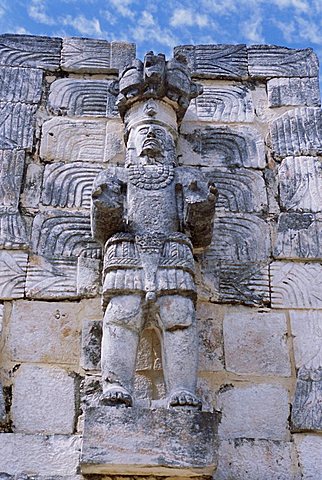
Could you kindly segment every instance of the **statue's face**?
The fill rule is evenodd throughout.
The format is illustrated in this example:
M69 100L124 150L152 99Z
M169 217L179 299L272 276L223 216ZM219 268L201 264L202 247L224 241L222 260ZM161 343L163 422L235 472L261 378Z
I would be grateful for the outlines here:
M154 158L159 156L163 156L169 139L168 137L172 138L169 132L163 127L159 125L148 123L150 124L144 124L134 128L131 133L134 145L138 156L146 156Z

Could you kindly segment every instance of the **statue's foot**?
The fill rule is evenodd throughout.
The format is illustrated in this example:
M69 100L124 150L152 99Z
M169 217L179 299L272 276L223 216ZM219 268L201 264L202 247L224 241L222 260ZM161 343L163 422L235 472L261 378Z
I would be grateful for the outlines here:
M179 407L190 407L195 408L200 410L202 406L201 400L194 394L193 394L187 390L178 390L171 395L168 404L168 408Z
M116 406L123 405L127 407L131 407L133 403L132 397L128 391L124 388L118 385L119 386L112 386L107 388L102 394L100 400L102 404L110 406Z

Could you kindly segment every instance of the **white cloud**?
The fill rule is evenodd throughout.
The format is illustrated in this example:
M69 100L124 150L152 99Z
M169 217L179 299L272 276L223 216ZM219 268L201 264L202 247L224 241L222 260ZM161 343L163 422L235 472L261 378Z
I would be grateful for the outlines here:
M134 41L140 42L144 42L148 40L151 42L155 41L159 43L168 47L172 47L179 43L177 38L173 34L170 30L166 29L162 29L155 19L151 13L144 9L139 19L135 28L131 30L133 37Z
M56 24L54 18L50 16L46 13L46 9L45 2L44 0L32 0L30 4L27 8L28 15L34 20L37 22L47 25L52 25Z
M74 17L70 15L65 15L67 16L60 17L59 20L63 25L68 26L72 26L75 30L84 35L94 35L92 36L102 35L103 33L101 29L99 20L96 18L91 19L87 18L83 15L79 15Z
M134 13L132 9L130 7L134 1L130 0L110 0L110 3L119 14L124 17L132 18L134 17Z
M261 13L262 12L258 11L253 13L251 17L244 21L240 25L241 31L244 36L249 42L256 43L265 43L265 40L263 36L263 18Z
M322 45L321 26L316 24L312 19L306 19L302 17L295 17L295 21L297 22L299 28L297 28L297 34L303 39L310 42L315 44Z
M272 3L275 4L277 7L282 8L294 8L300 12L305 13L309 13L311 9L310 3L306 1L308 0L269 0L271 1L264 0L266 4L267 2L268 4Z
M207 15L197 13L190 9L181 8L177 8L173 13L170 21L170 25L174 27L181 26L194 26L203 27L208 26L209 20Z
M210 0L202 0L201 2L202 6L206 8L209 12L209 13L212 12L218 15L227 15L232 13L237 14L239 11L240 1L234 0L216 0L218 1Z

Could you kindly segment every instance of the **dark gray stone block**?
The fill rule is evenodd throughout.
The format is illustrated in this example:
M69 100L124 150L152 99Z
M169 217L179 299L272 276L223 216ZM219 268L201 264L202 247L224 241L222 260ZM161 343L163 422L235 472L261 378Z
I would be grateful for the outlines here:
M212 474L216 468L218 413L212 413L160 409L154 410L146 409L106 407L91 407L86 410L82 451L81 458L81 469L84 474L142 475L142 471L147 475L186 477Z
M319 83L318 77L313 78L274 78L268 81L267 86L268 101L270 107L295 106L321 106Z
M291 422L293 431L322 431L322 406L321 402L322 390L322 366L316 369L301 367L298 373L295 395L292 411Z
M94 320L83 320L82 337L82 342L81 363L83 370L100 370L101 354L102 327L102 321Z
M11 67L0 67L0 101L17 102L36 104L40 101L42 92L43 71L38 69Z
M268 45L254 45L247 48L248 58L248 67L250 76L258 78L283 77L311 77L318 76L318 59L315 53L309 48L300 50L283 47Z
M33 137L35 122L34 114L36 110L36 106L20 103L4 102L0 102L0 114L1 118L0 127L0 149L17 149L22 148L31 150L33 145Z
M248 74L247 67L247 53L245 45L219 45L190 45L178 46L174 48L174 55L181 54L187 58L189 67L193 76L207 78L227 78L238 79L247 78Z
M59 68L60 62L60 57L62 42L63 41L59 38L40 36L5 34L0 36L0 65L19 66L37 67L49 70L55 70Z

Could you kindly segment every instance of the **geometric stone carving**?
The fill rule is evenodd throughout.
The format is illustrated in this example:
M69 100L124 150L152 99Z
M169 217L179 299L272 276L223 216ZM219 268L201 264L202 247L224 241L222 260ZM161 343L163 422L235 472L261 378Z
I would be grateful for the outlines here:
M283 158L287 156L318 155L322 153L322 109L313 107L301 107L286 112L271 123L270 131L271 133L272 148L273 152L277 158Z
M10 212L15 210L9 207L5 207L4 209L0 209L0 211L8 211L10 213L5 213L0 213L0 249L25 249L29 247L28 242L25 225L24 221L19 212L11 213Z
M42 139L40 151L41 158L47 161L58 161L71 162L75 161L94 162L108 162L117 158L123 159L122 153L124 152L123 131L122 125L118 122L114 121L94 120L73 120L61 118L54 118L44 123L42 130Z
M124 42L112 42L110 43L105 40L100 40L74 37L76 38L67 38L63 39L62 57L61 66L62 70L76 72L107 73L116 73L127 65L131 64L135 57L135 44Z
M35 256L31 256L29 260L26 282L26 294L27 298L38 299L55 299L59 300L68 298L72 299L77 297L76 285L77 265L77 261L74 259L65 258L53 259L46 259L43 257Z
M0 102L0 149L17 149L22 148L31 150L33 143L34 121L34 114L37 106L20 103Z
M182 162L186 165L202 164L206 166L225 167L239 167L264 168L266 164L265 149L263 139L260 133L255 129L248 127L238 127L234 128L226 127L212 127L208 126L201 129L199 128L192 131L182 131L179 140L183 156Z
M287 157L282 162L278 169L280 199L281 207L288 210L299 211L322 212L322 167L321 158L311 157Z
M321 106L318 76L313 78L273 78L267 82L267 90L269 106L271 107L292 106L298 106L302 105L307 106Z
M55 70L59 68L60 60L61 44L62 42L60 38L52 38L41 36L39 36L4 34L0 36L0 65L23 66L41 68L48 70Z
M283 213L279 216L277 228L277 236L274 251L274 256L280 258L297 259L299 258L322 259L322 218L321 214L302 213Z
M36 104L40 101L42 92L42 86L43 72L42 70L27 68L22 68L0 67L0 101L17 102Z
M179 410L136 408L113 408L102 406L100 407L91 407L86 410L82 453L81 458L81 469L83 474L132 475L139 475L143 472L147 475L185 477L205 475L211 475L217 467L217 441L218 413L192 411L188 413ZM171 432L171 441L169 441L169 432Z
M311 77L318 76L318 60L316 55L310 48L300 50L268 45L253 45L247 48L248 58L248 67L250 76L259 78L278 77Z
M91 190L93 182L98 173L102 170L102 166L98 164L80 162L66 163L54 163L46 166L45 169L41 201L43 205L50 205L56 207L66 207L70 208L77 207L89 209L91 200Z
M15 209L13 210L17 212L18 206L25 161L25 152L22 150L17 150L13 151L9 150L0 150L0 207L11 207Z
M115 106L116 96L108 92L114 81L100 80L83 80L68 78L66 79L59 79L51 84L49 98L49 108L55 113L66 115L75 115L113 117L119 115Z
M181 54L187 58L190 71L191 70L192 76L202 78L234 78L239 79L248 77L247 62L247 53L245 45L214 45L191 45L179 46L174 48L174 55Z
M24 289L25 285L28 256L27 254L19 251L8 251L2 250L0 253L0 299L8 300L20 298L24 298Z
M281 261L272 263L270 268L271 272L272 304L272 308L322 308L322 265L318 263L294 263L282 262Z
M215 84L208 82L203 82L203 93L191 102L185 121L192 120L192 115L194 120L205 121L232 122L253 122L255 113L252 100L251 91L244 85L229 85Z
M100 246L92 240L89 213L81 211L66 211L54 209L52 210L46 210L46 212L37 214L34 220L32 234L32 244L34 253L51 257L63 256L68 257L72 256L75 257L89 252L96 253L100 251Z

